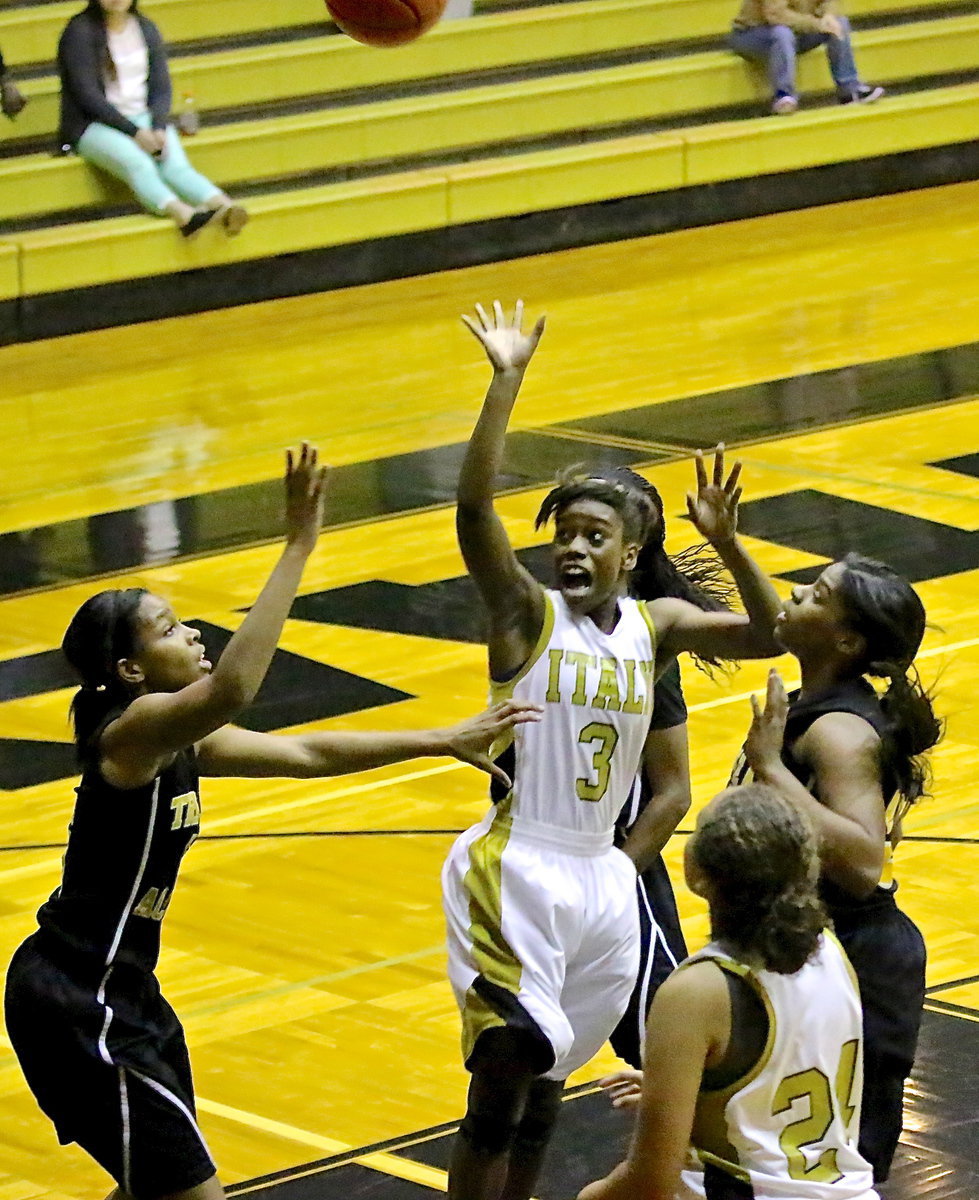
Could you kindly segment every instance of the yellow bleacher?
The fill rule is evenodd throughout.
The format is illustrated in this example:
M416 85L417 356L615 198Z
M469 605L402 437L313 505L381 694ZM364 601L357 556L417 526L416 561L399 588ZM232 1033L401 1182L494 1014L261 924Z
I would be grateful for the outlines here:
M395 51L371 51L334 34L237 49L217 49L172 59L175 93L190 86L202 111L243 109L254 102L310 100L310 111L208 124L192 143L193 163L222 186L260 188L247 202L254 219L243 236L230 242L218 235L183 244L169 224L147 216L100 217L101 208L127 202L125 191L76 158L23 153L0 159L0 222L42 221L54 214L77 211L97 218L0 234L0 299L122 281L520 214L969 141L979 134L979 84L937 87L890 98L873 107L829 105L786 117L706 122L710 112L764 103L767 93L762 75L723 49L670 53L671 43L722 39L733 5L715 0L581 0L445 22L415 44ZM861 31L853 39L864 77L885 83L979 74L979 15L938 16L936 0L852 0L847 9L853 18L913 13L918 19ZM551 63L549 72L503 82L479 82L397 98L370 100L370 89L539 63ZM282 0L281 8L239 0L211 0L251 31L267 29L273 7L276 27L310 25L320 0ZM20 61L35 62L26 30L33 12L46 28L78 7L48 3L0 15L0 44L7 55L7 28L18 27ZM572 141L586 120L590 129L653 119L670 127L662 132L538 148L506 145L516 139ZM191 42L215 36L221 20L185 0L157 0L145 8L157 20L197 17ZM24 83L34 102L33 125L16 131L35 136L53 129L55 96L50 75ZM811 97L832 88L823 56L819 51L800 60L800 92ZM585 69L585 57L659 45L661 52L636 62ZM366 177L302 187L303 176L349 170ZM410 159L441 155L439 165L413 168ZM330 107L330 95L347 92L344 105Z

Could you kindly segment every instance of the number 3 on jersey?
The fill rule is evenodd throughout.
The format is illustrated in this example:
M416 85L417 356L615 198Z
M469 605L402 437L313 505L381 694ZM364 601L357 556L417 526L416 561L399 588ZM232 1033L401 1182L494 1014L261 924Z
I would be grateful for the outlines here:
M595 744L592 762L592 767L596 778L580 777L576 780L576 794L581 801L598 802L604 797L609 785L612 755L619 740L619 735L616 729L608 723L598 722L591 722L580 731L577 741L582 744Z

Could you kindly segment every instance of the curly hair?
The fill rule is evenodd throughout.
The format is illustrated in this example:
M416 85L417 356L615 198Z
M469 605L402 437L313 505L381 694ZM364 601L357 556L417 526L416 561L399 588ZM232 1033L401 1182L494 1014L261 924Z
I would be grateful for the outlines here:
M760 958L766 969L788 975L800 969L814 953L828 918L818 893L819 857L815 834L809 821L798 808L767 785L756 783L724 790L701 818L690 848L693 860L709 880L712 937L725 942L746 955Z

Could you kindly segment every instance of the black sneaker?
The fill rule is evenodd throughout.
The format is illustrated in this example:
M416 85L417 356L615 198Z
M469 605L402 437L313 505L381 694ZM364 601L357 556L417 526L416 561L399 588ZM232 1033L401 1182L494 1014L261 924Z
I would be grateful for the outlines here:
M872 103L883 97L886 90L880 86L861 85L849 92L839 94L838 98L840 104L859 103Z
M180 227L180 233L183 238L192 238L207 224L217 215L217 210L211 209L202 209L194 212L186 224Z

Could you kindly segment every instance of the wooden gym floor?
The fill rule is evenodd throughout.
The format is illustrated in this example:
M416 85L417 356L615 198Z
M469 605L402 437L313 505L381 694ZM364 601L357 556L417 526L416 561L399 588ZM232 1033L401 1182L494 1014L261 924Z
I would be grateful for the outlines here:
M458 465L489 371L457 316L476 300L525 298L530 313L547 310L550 323L518 406L501 507L514 541L539 566L531 517L556 466L593 458L639 465L665 494L673 550L691 540L681 515L693 448L724 438L745 460L743 527L761 561L784 585L851 547L889 559L916 580L932 620L920 665L949 727L935 760L934 795L909 822L898 860L902 901L928 937L930 994L923 1061L912 1088L909 1128L893 1195L976 1195L974 1063L978 1063L979 749L973 681L979 669L979 309L978 184L838 206L0 350L0 790L0 960L33 928L33 912L55 885L72 797L66 709L72 690L55 650L71 613L99 584L144 584L168 596L214 651L237 625L275 557L281 448L310 437L336 467L329 517L267 687L249 721L257 728L418 726L447 723L481 706L486 688L478 625L455 544L450 500ZM204 822L166 921L160 979L188 1029L203 1125L227 1185L287 1197L331 1195L338 1189L383 1198L444 1189L444 1153L402 1149L417 1131L436 1130L462 1114L466 1082L459 1060L457 1019L444 974L437 872L453 836L485 809L484 779L454 762L429 761L322 782L204 781ZM75 1147L59 1149L0 1036L0 1200L101 1196L109 1182ZM748 720L748 697L767 669L756 663L719 682L685 668L696 805L722 786ZM566 1149L541 1195L567 1196L598 1162ZM605 1130L606 1109L587 1093L569 1103L583 1128ZM702 908L678 888L691 945L706 933ZM572 1081L587 1086L613 1061L606 1053ZM683 838L668 853L676 869Z

